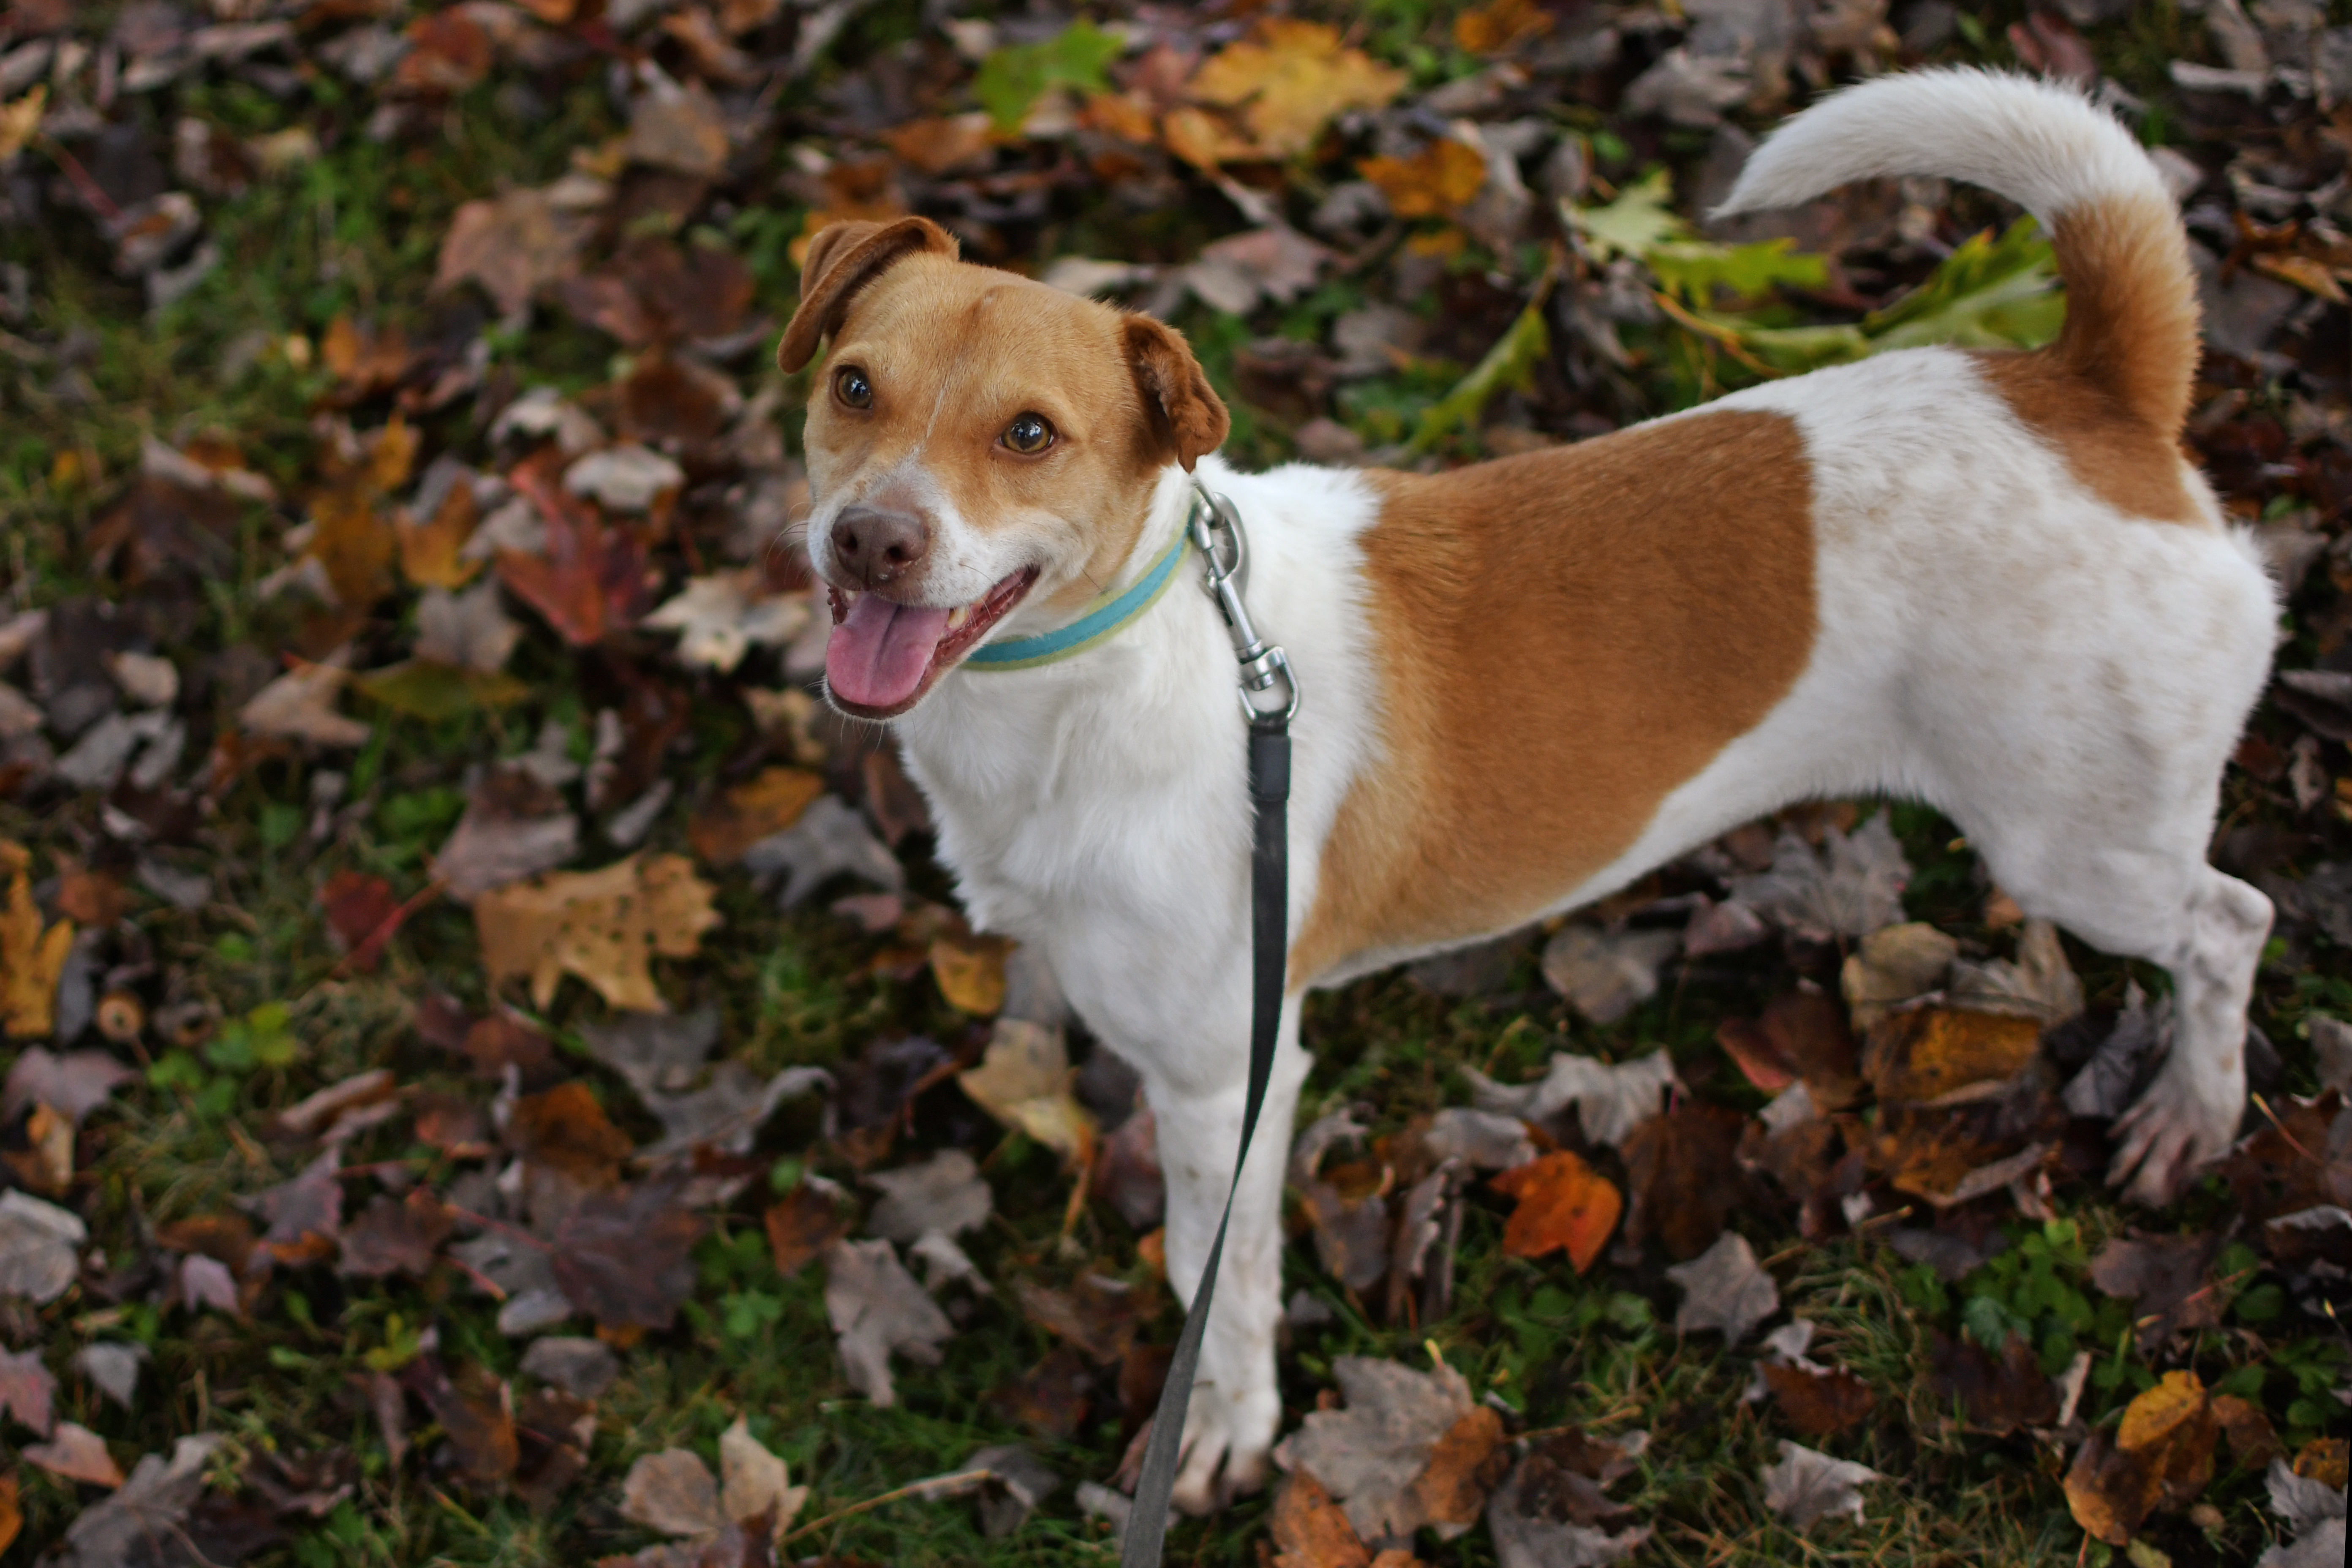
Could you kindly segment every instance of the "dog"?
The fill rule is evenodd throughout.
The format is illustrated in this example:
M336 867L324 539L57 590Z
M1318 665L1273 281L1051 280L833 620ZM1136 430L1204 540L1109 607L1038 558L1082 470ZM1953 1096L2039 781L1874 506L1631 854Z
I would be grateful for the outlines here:
M1913 349L1771 383L1595 439L1431 475L1292 466L1245 475L1216 458L1229 416L1180 334L1159 321L958 259L955 242L925 218L839 223L814 235L778 362L797 372L826 347L807 408L808 550L832 600L828 700L845 714L894 723L973 923L1040 949L1080 1017L1142 1076L1168 1183L1168 1276L1189 1300L1227 1194L1244 1096L1251 942L1244 729L1226 634L1205 595L1179 590L1076 657L1014 671L965 667L982 644L1062 627L1175 551L1198 482L1231 499L1250 541L1247 608L1297 668L1287 1000L1265 1123L1243 1174L1186 1430L1177 1503L1197 1512L1261 1481L1281 1413L1275 1370L1285 1137L1308 1063L1297 1042L1299 994L1586 905L1742 823L1799 800L1878 794L1926 800L1955 821L2022 910L2173 975L2173 1044L2158 1079L2121 1122L2112 1179L2157 1204L2231 1142L2243 1110L2245 1007L2273 911L2263 894L2206 864L2221 772L2268 675L2278 611L2272 583L2178 444L2199 353L2196 291L2175 203L2131 136L2073 89L2012 76L1948 69L1881 79L1831 96L1781 126L1753 155L1724 210L1790 205L1869 176L1964 179L2022 204L2052 235L2068 302L2062 335L2038 353Z

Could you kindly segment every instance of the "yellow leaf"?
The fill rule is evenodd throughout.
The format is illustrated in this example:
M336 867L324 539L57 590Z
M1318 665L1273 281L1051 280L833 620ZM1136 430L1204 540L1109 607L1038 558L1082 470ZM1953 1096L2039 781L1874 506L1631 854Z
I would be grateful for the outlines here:
M1378 63L1362 51L1343 46L1339 29L1327 24L1276 17L1261 20L1251 37L1233 45L1203 63L1190 83L1192 96L1202 102L1237 109L1252 138L1248 156L1279 159L1305 153L1330 119L1348 110L1382 108L1407 85L1407 73ZM1180 149L1171 134L1171 147L1190 159L1193 154Z
M1000 938L963 935L942 935L934 941L929 951L929 963L941 993L950 1005L964 1012L983 1016L994 1014L1003 1004L1005 990L1004 963L1011 944Z
M1491 4L1465 11L1455 18L1453 31L1455 44L1466 53L1486 55L1504 53L1522 43L1549 33L1553 24L1551 16L1529 0L1493 0Z
M368 440L369 454L368 480L377 494L388 493L404 486L408 480L420 443L420 435L395 412L384 426L371 435Z
M709 809L697 814L688 826L688 839L698 853L712 866L732 865L760 840L792 827L824 789L822 776L806 769L775 766L728 790Z
M0 865L11 874L5 910L0 912L0 1025L8 1037L37 1037L49 1035L53 1026L55 1000L60 973L75 935L71 921L61 921L45 928L32 893L29 874L30 855L21 845L0 839Z
M1096 1120L1069 1092L1076 1075L1069 1066L1062 1031L1022 1020L999 1020L981 1066L958 1075L966 1095L1001 1121L1059 1152L1072 1165L1085 1164L1090 1160L1097 1131Z
M460 552L475 531L478 514L471 487L462 481L452 485L431 520L419 524L403 515L397 526L403 572L414 585L454 590L464 585L483 568L485 561L464 559Z
M0 105L0 162L13 157L26 146L37 132L42 120L48 90L47 83L35 87L14 102Z
M594 872L552 874L488 892L476 900L475 913L487 975L493 989L509 978L529 977L534 1004L543 1009L551 1002L563 973L570 973L591 985L613 1007L642 1011L666 1011L648 966L653 954L685 958L698 952L702 933L721 922L711 902L712 889L682 856L633 857Z
M1447 215L1470 204L1486 183L1486 161L1477 151L1450 137L1438 140L1412 158L1376 157L1360 162L1359 172L1382 191L1396 216L1407 219Z
M2347 295L2328 266L2319 259L2293 253L2258 254L2252 261L2252 268L2257 271L2339 305L2347 303Z
M2116 1437L2116 1447L2125 1452L2140 1451L2168 1440L2187 1422L2193 1420L2206 1409L2206 1390L2192 1372L2178 1371L2166 1373L2158 1383L2135 1397L2126 1408Z

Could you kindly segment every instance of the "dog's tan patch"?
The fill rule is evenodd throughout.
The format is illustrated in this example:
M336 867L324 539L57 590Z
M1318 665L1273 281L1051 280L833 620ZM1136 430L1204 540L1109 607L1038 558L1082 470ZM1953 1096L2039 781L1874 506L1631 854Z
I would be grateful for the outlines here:
M1982 350L1974 356L1990 383L2020 420L2062 457L2074 479L2101 500L2129 516L2155 521L2210 527L2210 520L2191 491L2185 458L2168 437L2126 410L2115 398L2046 350L2030 353Z
M1365 536L1369 626L1380 662L1381 754L1353 783L1325 852L1316 901L1292 951L1293 982L1308 981L1356 955L1465 938L1530 919L1608 865L1635 842L1663 798L1766 716L1806 668L1816 629L1811 475L1798 427L1776 413L1709 412L1437 476L1374 475L1386 496L1380 520Z

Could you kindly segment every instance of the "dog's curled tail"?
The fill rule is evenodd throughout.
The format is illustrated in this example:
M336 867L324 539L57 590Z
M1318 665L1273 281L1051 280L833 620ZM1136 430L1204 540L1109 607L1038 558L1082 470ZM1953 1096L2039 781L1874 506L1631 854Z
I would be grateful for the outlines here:
M2009 74L1958 68L1885 77L1833 94L1780 126L1757 149L1718 214L1800 204L1856 179L1940 175L1981 186L2023 205L2051 235L2068 303L2063 334L2046 353L2168 438L2178 435L2186 413L2199 353L2197 289L2177 208L2150 160L2119 122L2071 88Z

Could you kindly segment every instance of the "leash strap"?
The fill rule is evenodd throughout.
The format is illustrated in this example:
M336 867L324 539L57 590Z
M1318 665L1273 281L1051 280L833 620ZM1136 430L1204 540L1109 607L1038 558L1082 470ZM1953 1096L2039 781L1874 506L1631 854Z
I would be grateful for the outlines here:
M1159 1568L1186 1418L1234 1204L1270 1083L1284 1000L1287 949L1287 801L1289 796L1291 752L1288 726L1298 707L1297 689L1282 649L1261 642L1241 608L1236 577L1244 560L1241 531L1229 502L1202 489L1191 529L1206 559L1207 587L1223 615L1244 672L1242 703L1249 716L1248 779L1254 815L1252 861L1252 1029L1246 1095L1233 1184L1198 1289L1177 1341L1145 1451L1122 1546L1120 1568ZM1269 711L1252 703L1250 692L1270 690L1279 683L1283 705ZM1230 552L1220 553L1215 535L1230 537Z

